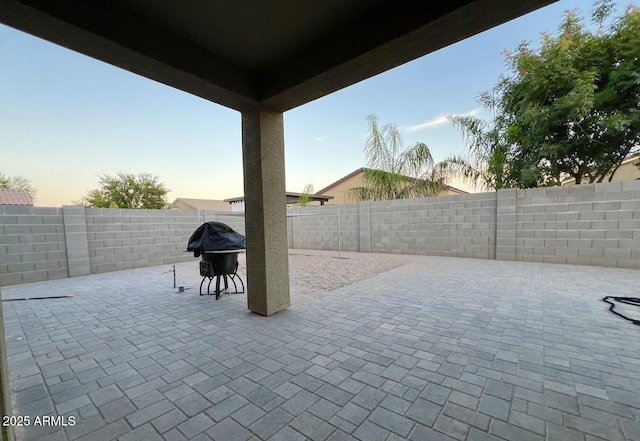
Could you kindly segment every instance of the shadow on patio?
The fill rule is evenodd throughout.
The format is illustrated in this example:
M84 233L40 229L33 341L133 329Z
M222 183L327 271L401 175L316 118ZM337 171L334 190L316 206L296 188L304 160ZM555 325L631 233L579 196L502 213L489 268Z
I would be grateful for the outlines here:
M305 440L486 440L640 440L640 328L610 314L601 299L605 295L636 296L640 273L632 270L450 258L347 254L347 260L333 258L334 254L298 251L290 257L292 269L292 308L266 319L246 310L246 295L228 295L219 300L197 296L197 263L178 264L178 282L196 287L177 294L164 266L2 288L4 298L74 294L73 298L3 303L15 415L35 417L45 415L75 416L78 423L69 427L27 427L17 431L18 440L185 440ZM320 288L333 284L344 287L326 293Z

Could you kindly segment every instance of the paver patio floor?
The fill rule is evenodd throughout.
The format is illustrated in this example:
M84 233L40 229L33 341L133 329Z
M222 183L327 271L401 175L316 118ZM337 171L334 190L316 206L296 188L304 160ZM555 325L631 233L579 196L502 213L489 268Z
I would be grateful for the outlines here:
M303 302L267 319L246 310L246 296L200 297L193 289L176 294L165 266L3 288L3 298L74 294L73 298L3 303L11 381L15 414L32 416L52 415L75 416L77 424L67 427L28 427L17 430L18 440L299 440L423 440L428 441L551 440L555 441L640 440L640 328L609 313L601 298L606 295L639 297L640 272L632 270L405 255L401 266L327 293L318 292L312 304ZM195 263L178 265L178 274L192 284L200 283ZM358 271L358 255L351 254L338 265L346 271Z

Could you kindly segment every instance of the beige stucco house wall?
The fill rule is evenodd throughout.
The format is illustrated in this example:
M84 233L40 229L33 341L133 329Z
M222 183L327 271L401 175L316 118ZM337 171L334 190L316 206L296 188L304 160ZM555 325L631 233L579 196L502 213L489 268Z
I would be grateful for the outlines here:
M612 180L613 182L620 181L640 180L640 154L636 154L629 157L623 162L615 173ZM571 178L562 182L562 185L575 185L575 178ZM608 175L604 180L604 182L608 182ZM583 181L583 183L589 183Z
M353 203L353 201L349 200L346 193L348 189L364 186L363 174L367 169L363 167L358 169L315 193L321 195L332 196L333 198L328 201L328 204L342 204ZM450 195L467 194L467 192L454 188L456 187L447 186L438 196Z
M612 181L623 181L636 180L640 179L640 154L639 154L625 160L621 165L614 175Z
M185 210L210 210L224 212L232 212L231 205L227 202L220 200L197 199L189 198L178 198L170 205L174 208Z

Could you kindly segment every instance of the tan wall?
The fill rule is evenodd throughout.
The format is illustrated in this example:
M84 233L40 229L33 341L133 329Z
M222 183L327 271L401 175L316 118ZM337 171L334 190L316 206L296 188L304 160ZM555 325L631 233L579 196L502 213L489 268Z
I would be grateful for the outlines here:
M640 169L634 164L640 162L640 158L636 158L628 163L621 165L613 177L612 181L624 181L635 180L640 179Z
M184 201L177 199L172 205L176 208L183 210L192 210L196 209L203 210L211 210L223 212L231 212L231 204L228 203L221 200L208 200L204 201L200 207L195 207Z
M612 182L616 182L638 180L640 179L640 168L635 165L640 163L640 155L631 159L624 161L622 165L618 169L614 175ZM574 185L576 180L572 178L563 183L563 185ZM608 178L609 177L605 178L605 182L608 182ZM583 183L589 183L583 180Z
M442 191L438 196L455 195L460 195L467 194L469 193L454 190L450 188L446 188L448 189Z
M194 208L190 206L181 201L176 201L173 203L173 207L183 210L191 210Z
M327 196L333 196L333 198L328 201L328 205L343 204L354 202L349 200L346 195L346 191L349 189L363 186L363 174L362 172L355 175L334 187L328 191L322 193Z
M346 195L348 189L365 186L363 178L364 172L360 172L329 190L324 192L322 195L333 196L333 199L329 200L328 205L343 204L354 203L354 201L348 199ZM466 194L451 189L445 189L438 196Z

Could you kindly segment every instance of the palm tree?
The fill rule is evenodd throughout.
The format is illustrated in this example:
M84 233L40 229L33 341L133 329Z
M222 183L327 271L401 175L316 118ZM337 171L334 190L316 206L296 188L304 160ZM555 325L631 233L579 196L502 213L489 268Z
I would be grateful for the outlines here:
M449 120L454 126L461 131L468 148L467 156L451 156L443 161L450 173L461 177L466 181L487 190L495 190L510 187L512 183L508 159L509 147L504 141L504 137L500 133L496 122L490 124L483 120L470 116L450 116Z
M389 200L432 196L437 194L445 187L444 176L445 165L435 164L429 148L423 143L417 143L409 148L404 149L402 137L394 124L387 124L381 128L378 127L378 120L375 115L367 116L369 135L364 151L368 159L367 168L363 176L365 186L348 189L347 194L348 198L355 201L372 200Z

